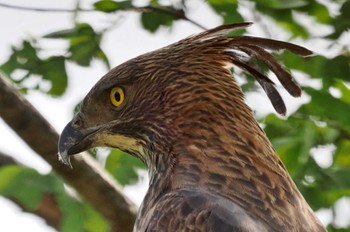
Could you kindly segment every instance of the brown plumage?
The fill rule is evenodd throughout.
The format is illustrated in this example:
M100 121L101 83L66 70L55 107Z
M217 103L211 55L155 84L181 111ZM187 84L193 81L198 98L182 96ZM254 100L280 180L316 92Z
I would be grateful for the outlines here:
M254 62L258 60L263 62L277 77L287 91L293 96L300 96L301 90L292 77L274 57L265 50L274 50L287 49L294 53L304 56L312 55L310 51L302 47L284 42L261 38L243 36L231 37L226 35L233 30L247 26L251 23L243 23L218 27L180 41L161 49L140 56L126 62L108 72L93 88L85 98L80 111L66 127L60 136L59 148L62 160L69 164L69 156L87 149L98 146L107 146L121 149L143 160L149 168L150 180L149 190L139 211L134 231L312 231L326 231L323 227L293 182L265 134L254 118L251 110L244 102L243 93L232 77L231 68L237 66L251 73L261 85L278 113L285 114L286 110L284 103L274 84ZM123 102L121 95L110 94L116 87L121 89L125 97ZM121 104L117 106L111 103L111 98L117 99Z

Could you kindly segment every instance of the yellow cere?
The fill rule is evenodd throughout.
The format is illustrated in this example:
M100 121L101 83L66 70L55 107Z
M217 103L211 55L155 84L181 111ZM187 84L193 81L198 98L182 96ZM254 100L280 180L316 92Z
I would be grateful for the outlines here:
M112 104L117 107L121 105L123 103L124 99L124 92L122 88L120 87L115 87L111 90L110 95L110 99Z

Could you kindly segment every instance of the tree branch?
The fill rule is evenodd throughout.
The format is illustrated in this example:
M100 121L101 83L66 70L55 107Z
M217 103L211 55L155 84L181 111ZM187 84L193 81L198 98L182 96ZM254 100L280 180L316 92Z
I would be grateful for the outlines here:
M54 8L49 9L47 8L41 8L29 7L19 6L2 3L0 3L0 6L6 8L18 10L31 11L43 12L58 13L73 13L77 11L86 12L96 12L96 10L92 9L80 9L82 8L72 9Z
M39 205L36 209L29 209L24 205L20 202L15 199L11 198L6 198L11 201L19 207L23 211L29 213L34 214L40 217L45 220L46 223L50 226L54 228L58 231L60 231L60 225L62 218L62 213L59 208L57 201L54 195L48 193L44 193L43 196Z
M0 167L8 165L13 165L17 164L17 161L15 159L8 155L0 151Z
M206 30L206 28L200 24L194 21L187 17L184 13L180 11L176 11L169 9L165 7L156 6L148 5L150 6L140 7L133 6L131 7L126 9L122 9L123 11L127 10L141 12L157 11L164 14L170 15L178 19L181 19L187 21L200 28L204 30ZM81 12L101 12L94 9L85 9L79 8L73 9L51 8L50 9L46 8L40 8L30 7L18 6L2 3L0 3L0 7L8 8L18 10L33 11L42 12L63 13L74 13L78 11Z
M77 190L83 199L87 201L109 221L113 231L132 231L133 225L136 217L137 207L126 197L122 193L119 186L115 182L111 176L109 175L88 155L79 156L73 157L74 169L69 168L58 161L57 154L57 148L58 134L36 109L0 74L0 115L9 126L35 151L49 163L52 167L66 182Z

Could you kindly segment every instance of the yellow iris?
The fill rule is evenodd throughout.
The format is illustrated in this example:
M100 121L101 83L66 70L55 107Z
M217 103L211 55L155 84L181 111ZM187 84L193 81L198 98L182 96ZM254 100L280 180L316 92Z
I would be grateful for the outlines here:
M122 88L118 87L115 87L111 90L110 95L110 99L112 104L117 107L121 105L123 103L124 99L125 95L124 97L124 92Z

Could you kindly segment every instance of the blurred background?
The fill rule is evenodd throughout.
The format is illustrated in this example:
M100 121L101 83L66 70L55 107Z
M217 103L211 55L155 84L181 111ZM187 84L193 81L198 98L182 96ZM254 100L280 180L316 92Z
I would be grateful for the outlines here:
M292 73L303 88L303 96L298 99L291 98L283 89L279 88L287 106L287 117L282 118L275 113L267 97L251 76L239 69L233 71L246 96L246 102L252 109L302 193L329 231L350 231L350 31L350 1L340 0L276 0L272 1L252 0L157 0L119 1L63 0L54 2L45 0L0 0L0 71L3 77L12 82L16 88L43 116L59 133L74 114L74 110L93 85L112 67L143 53L159 48L201 31L224 24L249 21L255 24L241 33L296 43L315 52L315 56L304 59L287 52L275 54ZM69 187L49 164L17 135L0 117L0 205L1 231L110 231L108 221L88 203L84 201ZM137 205L141 203L148 186L147 169L141 162L117 150L97 149L89 153L122 187L123 193ZM51 204L45 204L48 196L55 207L50 211ZM38 210L42 205L48 209L40 214ZM10 109L0 108L0 116ZM48 220L50 212L54 221ZM22 107L13 104L14 109ZM31 132L36 135L36 127ZM271 79L277 79L270 73Z

